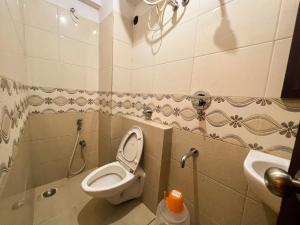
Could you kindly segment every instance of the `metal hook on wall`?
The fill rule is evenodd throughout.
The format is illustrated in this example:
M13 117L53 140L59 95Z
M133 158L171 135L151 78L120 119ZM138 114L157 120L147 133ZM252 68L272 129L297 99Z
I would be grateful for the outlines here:
M77 14L75 14L76 12L75 8L71 7L73 8L70 8L70 16L72 20L75 24L77 24L79 20L79 17L75 15Z

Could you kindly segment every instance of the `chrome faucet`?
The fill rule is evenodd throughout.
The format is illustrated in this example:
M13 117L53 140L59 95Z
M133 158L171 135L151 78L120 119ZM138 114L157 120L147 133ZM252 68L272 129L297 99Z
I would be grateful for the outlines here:
M189 158L193 156L194 157L198 156L199 153L197 149L193 148L191 148L190 151L182 156L181 160L180 164L181 162L181 168L184 168L185 166L185 161Z
M145 106L147 107L144 107L143 113L145 117L145 120L151 120L152 115L153 113L153 111L149 106Z

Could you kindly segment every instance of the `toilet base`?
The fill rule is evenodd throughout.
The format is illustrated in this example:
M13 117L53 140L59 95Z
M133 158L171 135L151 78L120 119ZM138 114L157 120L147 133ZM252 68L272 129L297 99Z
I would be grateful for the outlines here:
M136 173L137 178L128 188L121 192L117 194L105 199L108 201L112 204L117 205L127 201L133 199L140 197L143 191L143 190L145 179L146 176L144 171L140 170L139 169Z

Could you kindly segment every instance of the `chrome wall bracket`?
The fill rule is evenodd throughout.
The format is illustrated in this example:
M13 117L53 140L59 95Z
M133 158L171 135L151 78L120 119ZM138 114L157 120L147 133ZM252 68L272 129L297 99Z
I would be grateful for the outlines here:
M147 106L145 106L143 112L144 117L145 115L145 120L151 120L152 115L153 113L153 109L152 111L151 107Z
M189 151L190 152L188 152L182 156L180 163L181 164L181 168L184 168L185 166L186 160L191 157L197 157L199 155L199 151L196 149L192 147Z
M203 91L199 91L195 93L194 93L192 97L191 98L192 105L197 111L198 115L198 119L200 120L204 120L204 118L203 118L205 113L204 112L211 104L211 97L209 93Z

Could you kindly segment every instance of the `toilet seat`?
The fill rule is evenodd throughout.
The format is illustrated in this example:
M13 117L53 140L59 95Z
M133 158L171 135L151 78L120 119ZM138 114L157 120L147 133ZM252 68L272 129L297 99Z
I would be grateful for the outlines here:
M116 157L117 161L108 164L98 168L92 172L82 181L81 186L84 191L90 195L96 197L100 197L109 198L110 196L114 196L128 188L139 177L145 177L145 173L139 166L140 159L142 154L143 146L143 136L142 131L139 127L134 127L126 133L121 142L119 146L117 155ZM138 191L135 195L140 195L142 188L139 193ZM140 187L144 186L142 184Z
M143 139L143 135L142 131L139 127L135 127L133 128L127 132L127 134L123 137L118 149L116 160L118 161L130 171L130 172L135 173L136 170L139 164L142 153L144 140Z
M128 187L133 180L135 176L131 173L118 162L114 162L109 164L108 164L97 169L90 173L84 180L81 185L84 191L94 193L98 193L98 197L110 195L114 195L116 191L117 192Z

